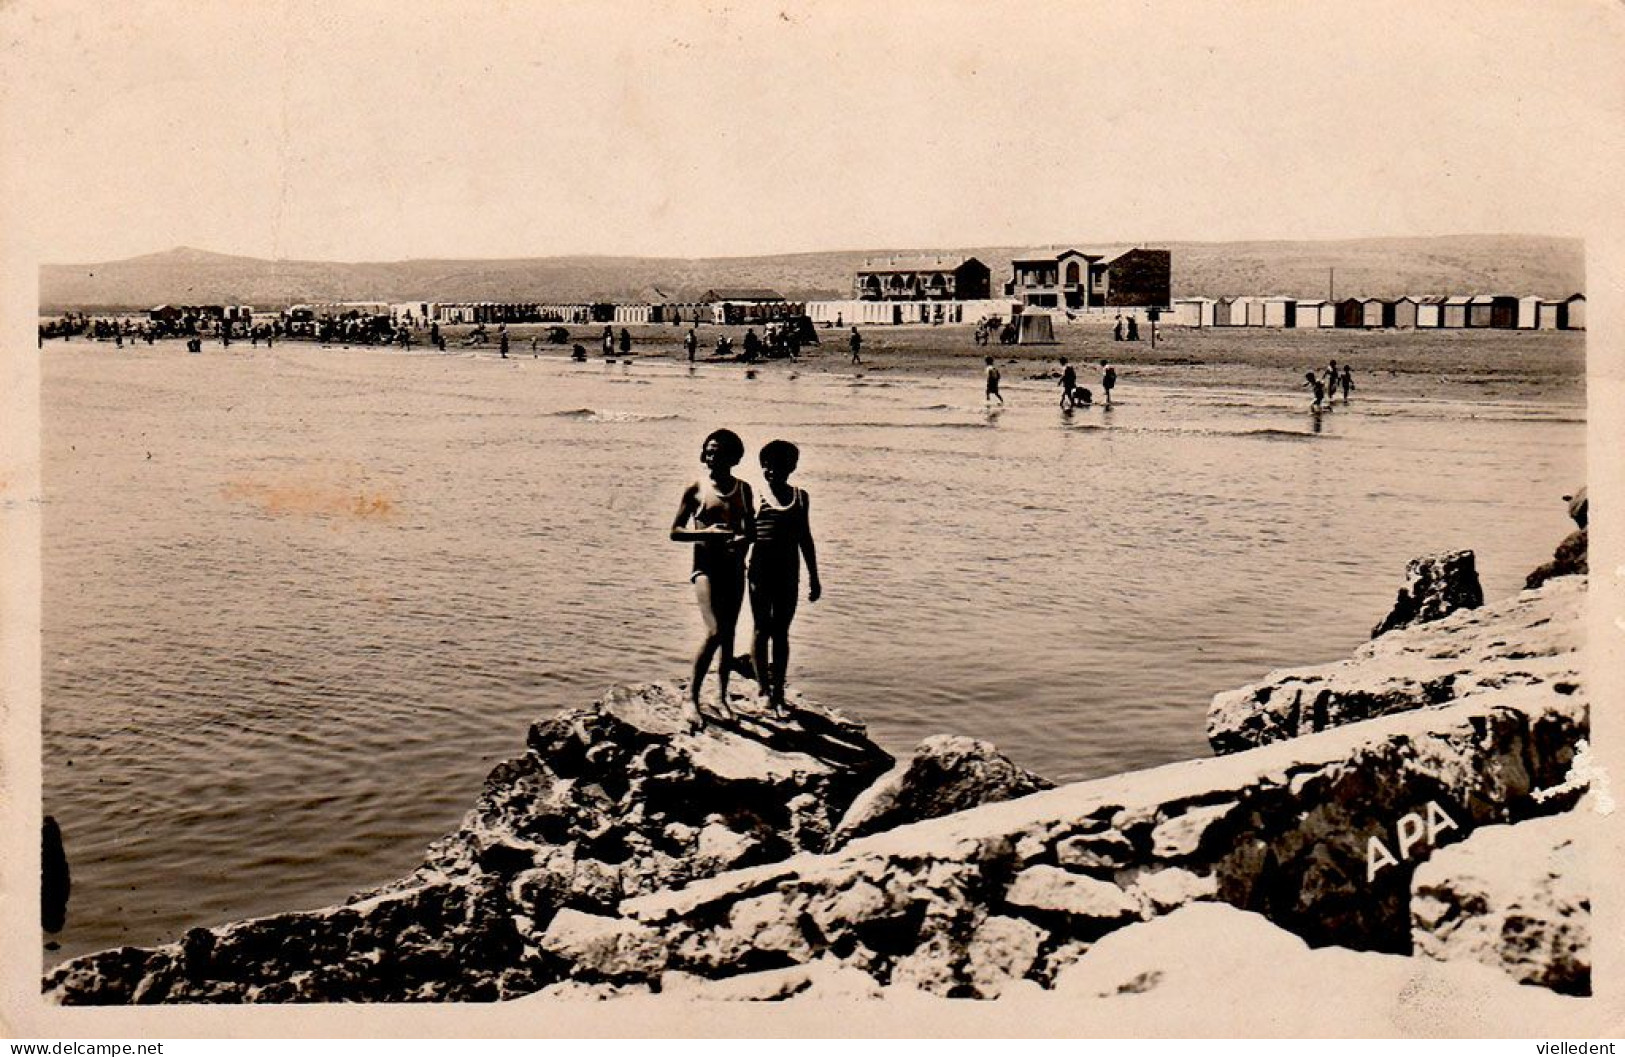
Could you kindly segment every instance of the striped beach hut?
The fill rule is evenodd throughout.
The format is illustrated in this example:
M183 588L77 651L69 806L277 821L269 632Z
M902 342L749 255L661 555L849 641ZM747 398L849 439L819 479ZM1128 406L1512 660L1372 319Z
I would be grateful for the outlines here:
M1296 299L1287 297L1271 297L1263 299L1263 325L1269 327L1279 327L1284 328L1294 326L1296 313Z
M1365 328L1379 328L1391 326L1390 304L1379 298L1369 297L1361 299L1362 324Z
M1416 325L1419 329L1431 329L1441 327L1443 323L1443 308L1447 298L1440 295L1430 295L1418 298Z
M1322 309L1327 303L1321 299L1305 300L1301 299L1296 301L1294 309L1293 327L1300 329L1317 329L1321 327L1321 321Z
M1415 328L1417 324L1419 299L1409 295L1405 295L1393 301L1390 306L1390 325L1399 328Z
M1464 328L1468 326L1468 312L1472 297L1464 295L1457 295L1446 298L1442 308L1441 326L1445 328Z

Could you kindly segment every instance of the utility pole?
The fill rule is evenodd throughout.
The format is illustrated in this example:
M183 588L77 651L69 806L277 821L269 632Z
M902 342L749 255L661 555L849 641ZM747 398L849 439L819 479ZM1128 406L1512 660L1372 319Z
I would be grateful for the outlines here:
M1335 301L1335 268L1329 268L1328 291L1328 302Z

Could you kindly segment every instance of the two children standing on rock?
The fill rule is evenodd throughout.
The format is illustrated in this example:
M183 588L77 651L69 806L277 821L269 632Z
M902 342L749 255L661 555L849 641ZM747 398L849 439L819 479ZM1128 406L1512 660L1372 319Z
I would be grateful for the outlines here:
M706 436L700 458L708 473L685 490L670 532L671 540L695 544L691 576L707 633L695 658L689 696L701 721L700 688L713 659L717 659L718 707L722 719L733 719L727 693L735 628L747 586L755 627L752 656L760 693L775 716L784 714L789 629L797 608L802 560L808 568L808 602L818 601L821 591L806 492L788 483L799 462L799 448L786 440L773 440L762 448L759 456L766 487L758 499L748 484L732 475L745 453L744 443L733 430L721 429Z

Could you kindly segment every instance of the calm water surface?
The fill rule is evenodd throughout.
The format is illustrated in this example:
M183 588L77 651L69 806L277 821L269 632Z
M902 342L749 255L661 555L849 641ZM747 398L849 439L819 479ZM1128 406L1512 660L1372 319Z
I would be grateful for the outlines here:
M45 809L63 823L75 886L60 957L109 945L166 941L192 925L327 903L410 869L429 840L455 827L493 763L517 753L532 719L593 700L610 682L678 679L700 635L685 548L665 536L705 432L722 424L740 431L752 451L778 436L803 446L798 483L810 491L826 594L795 623L792 685L863 718L894 752L941 731L988 738L1022 764L1062 782L1204 754L1203 713L1210 696L1282 667L1345 657L1385 612L1414 554L1474 547L1488 595L1508 595L1569 529L1559 497L1584 478L1583 410L1569 406L1403 401L1374 382L1315 427L1300 398L1124 381L1121 407L1062 415L1053 386L1008 379L1002 413L981 408L979 368L952 382L699 368L399 354L293 346L189 356L171 347L125 355L77 344L45 352Z

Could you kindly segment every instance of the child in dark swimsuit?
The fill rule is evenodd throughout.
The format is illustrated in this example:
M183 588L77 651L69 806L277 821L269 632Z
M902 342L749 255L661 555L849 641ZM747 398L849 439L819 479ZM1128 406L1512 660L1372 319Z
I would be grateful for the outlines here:
M822 594L809 518L810 504L808 494L788 483L799 462L799 449L790 442L775 439L764 446L759 455L767 487L761 496L755 519L756 533L748 573L749 593L754 621L753 661L760 688L774 714L783 714L787 665L789 653L788 632L797 607L801 563L804 558L809 580L808 602L816 602Z
M702 445L701 460L709 474L686 489L670 532L671 540L695 544L692 577L707 634L695 658L689 693L697 715L704 721L699 706L702 683L714 657L718 658L717 668L719 713L725 718L733 718L727 697L734 633L745 589L744 566L746 551L754 536L754 499L749 485L733 476L732 470L744 456L744 444L734 432L725 429L712 432Z
M1321 410L1325 395L1325 390L1323 382L1314 372L1310 371L1305 373L1306 385L1311 389L1313 396L1312 410L1317 412Z

